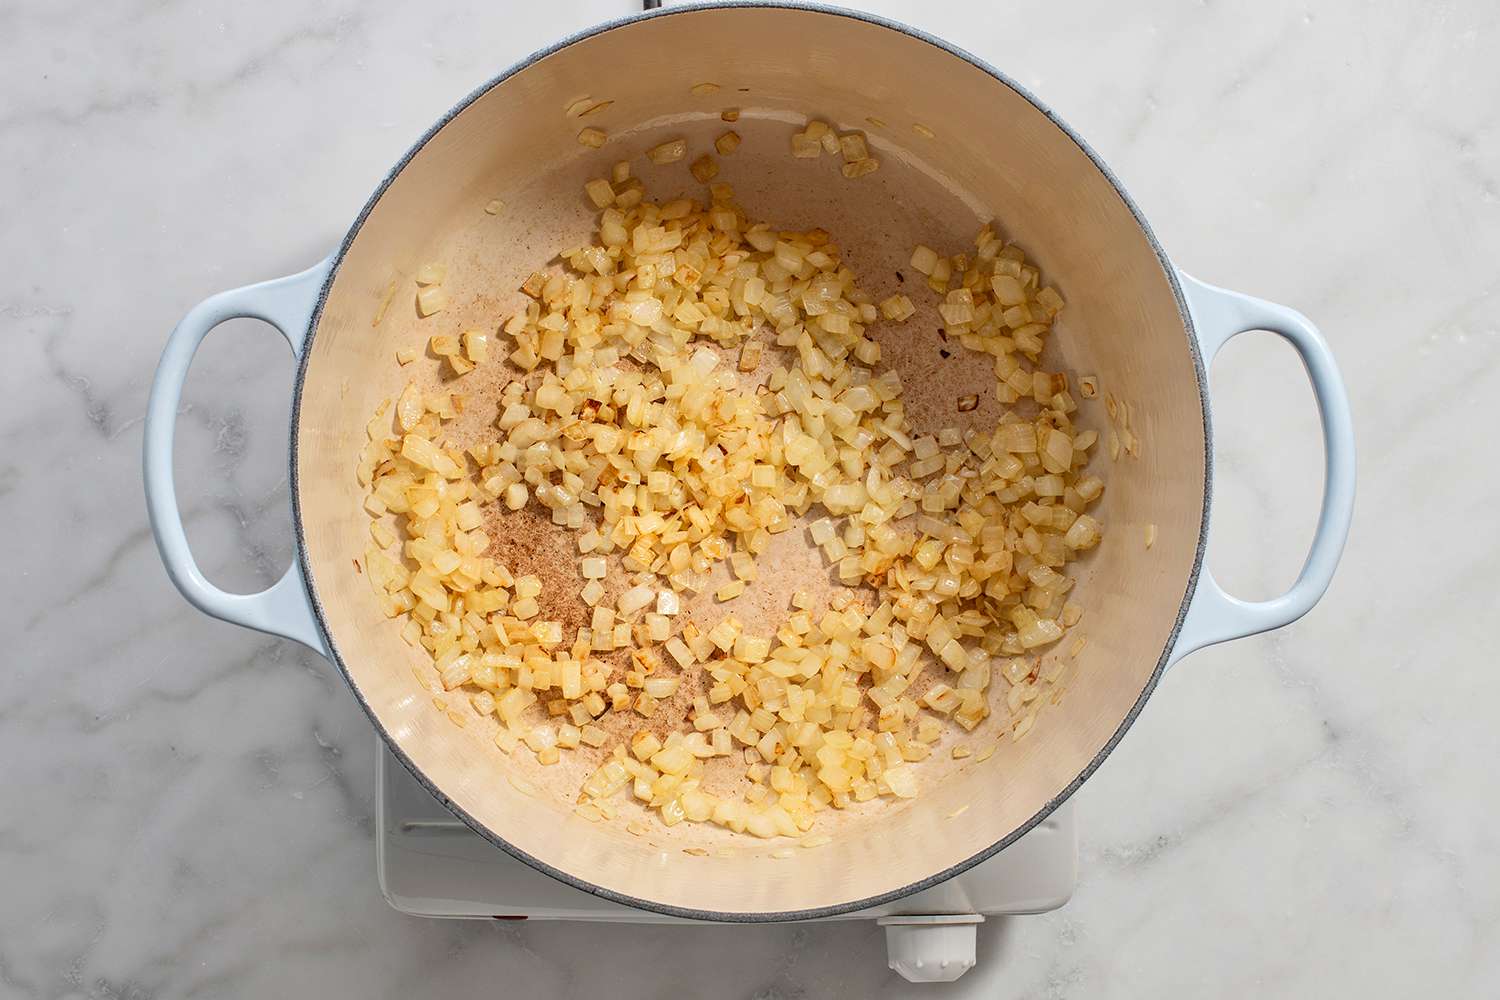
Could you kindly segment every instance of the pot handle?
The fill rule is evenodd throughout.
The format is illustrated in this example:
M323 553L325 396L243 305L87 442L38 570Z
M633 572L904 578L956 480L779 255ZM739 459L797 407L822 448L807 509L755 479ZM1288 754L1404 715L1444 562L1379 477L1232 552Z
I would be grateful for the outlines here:
M202 573L192 557L175 494L173 452L175 426L183 383L198 346L216 325L233 318L256 318L271 324L286 338L296 358L300 359L319 294L334 262L331 256L300 273L219 293L197 304L175 327L160 360L150 394L144 432L144 483L151 526L168 576L187 600L208 615L252 629L295 640L328 658L297 559L274 585L260 593L234 595L214 586Z
M1280 335L1298 352L1310 379L1321 420L1325 457L1325 480L1320 515L1310 552L1296 581L1286 593L1267 601L1245 601L1229 595L1216 583L1205 562L1172 655L1172 663L1205 646L1274 629L1291 623L1309 611L1325 593L1339 561L1351 523L1355 491L1355 446L1348 397L1330 348L1309 319L1294 309L1212 286L1179 272L1180 281L1189 304L1206 369L1226 342L1245 331L1264 330Z

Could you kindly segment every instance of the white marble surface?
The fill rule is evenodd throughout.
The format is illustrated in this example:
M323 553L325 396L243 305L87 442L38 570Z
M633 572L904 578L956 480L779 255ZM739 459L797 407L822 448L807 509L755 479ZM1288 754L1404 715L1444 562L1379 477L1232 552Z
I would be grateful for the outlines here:
M0 2L0 520L9 530L0 605L9 642L0 691L0 995L7 997L365 996L736 997L896 996L912 991L886 971L880 932L866 925L682 929L425 922L389 910L372 877L373 734L328 665L300 649L202 618L168 586L149 536L138 483L141 416L154 361L174 320L208 292L303 267L331 247L388 164L453 100L530 48L630 6L620 0L511 4L37 2ZM1429 2L994 4L892 1L869 6L956 38L1026 82L1086 136L1125 179L1178 263L1207 279L1296 305L1322 323L1352 389L1362 453L1360 508L1342 572L1322 606L1292 629L1195 655L1173 674L1118 751L1078 796L1084 841L1079 892L1061 912L985 925L978 971L935 995L1002 997L1495 995L1500 988L1500 854L1495 773L1500 685L1489 628L1497 619L1494 435L1500 392L1500 68L1500 10L1480 0ZM189 380L178 453L184 504L200 560L218 582L247 589L268 584L290 558L284 455L291 366L268 330L239 323L208 341ZM1291 579L1311 531L1319 468L1313 407L1290 351L1248 337L1227 349L1213 374L1223 402L1218 574L1245 595L1268 595ZM1274 450L1251 444L1255 425L1285 441Z

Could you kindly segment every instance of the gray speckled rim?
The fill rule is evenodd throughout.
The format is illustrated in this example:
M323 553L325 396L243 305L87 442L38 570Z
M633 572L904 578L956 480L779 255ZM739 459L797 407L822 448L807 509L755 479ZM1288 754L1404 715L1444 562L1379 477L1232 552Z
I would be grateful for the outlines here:
M394 756L437 799L476 832L502 850L539 871L577 889L623 905L683 919L732 923L788 922L832 917L878 906L936 885L981 863L1021 838L1067 800L1098 768L1131 727L1167 667L1198 582L1204 559L1212 491L1212 439L1205 367L1190 312L1173 265L1146 220L1113 172L1078 134L1022 86L985 61L948 42L907 25L874 15L821 4L766 0L725 3L697 3L652 10L609 21L574 34L523 59L469 94L439 119L391 169L368 200L341 243L313 310L294 385L290 450L290 488L297 553L317 623L331 658ZM299 418L311 344L329 291L343 259L375 205L406 166L442 128L484 94L531 65L578 42L642 20L722 8L738 7L795 9L856 20L895 31L942 50L976 67L1025 99L1077 145L1110 184L1131 213L1157 257L1178 304L1198 384L1205 441L1205 478L1204 501L1194 562L1171 634L1148 682L1114 734L1078 776L1036 814L988 848L959 863L907 886L871 897L815 908L789 911L727 912L674 906L613 891L581 879L523 851L498 836L452 801L415 765L381 723L349 673L327 623L306 551L299 491L297 458Z

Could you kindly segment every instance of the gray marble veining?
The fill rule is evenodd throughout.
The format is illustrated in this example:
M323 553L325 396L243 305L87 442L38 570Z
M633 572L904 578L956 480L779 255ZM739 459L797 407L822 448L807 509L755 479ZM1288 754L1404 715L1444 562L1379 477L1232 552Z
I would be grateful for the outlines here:
M395 914L379 897L372 860L373 733L336 675L311 653L202 618L169 587L153 549L138 485L141 416L154 361L175 319L211 291L303 268L331 248L385 168L449 103L526 51L630 6L617 0L544 4L44 3L0 2L0 344L0 523L6 524L0 766L0 994L6 997L387 996L908 996L913 990L886 971L880 931L858 924L720 929L425 922ZM1361 501L1341 576L1315 613L1284 632L1198 653L1173 672L1126 741L1078 796L1084 843L1079 892L1061 912L984 925L979 969L931 995L1004 997L1493 995L1500 980L1500 839L1495 792L1500 686L1487 626L1497 620L1494 426L1500 414L1500 68L1500 10L1481 2L1326 2L971 5L890 1L865 5L953 38L1014 74L1080 130L1125 180L1177 262L1202 278L1295 305L1319 321L1339 356L1353 397L1361 449ZM177 446L181 496L199 561L220 584L247 589L271 583L290 559L284 456L291 362L274 332L236 322L209 339L189 379ZM1214 572L1246 596L1269 595L1291 580L1311 532L1319 482L1315 413L1292 354L1268 339L1242 338L1215 365L1222 456Z

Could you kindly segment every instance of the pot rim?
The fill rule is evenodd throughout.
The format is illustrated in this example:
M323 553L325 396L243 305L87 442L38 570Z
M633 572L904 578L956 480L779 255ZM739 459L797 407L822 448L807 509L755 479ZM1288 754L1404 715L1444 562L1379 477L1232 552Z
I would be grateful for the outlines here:
M530 54L470 92L444 114L401 156L365 203L337 249L312 311L294 382L290 430L289 479L296 552L314 616L330 658L392 754L428 792L478 834L514 858L567 885L603 899L650 912L690 920L730 923L788 922L833 917L875 907L933 887L984 862L1031 831L1077 791L1112 752L1139 715L1169 663L1198 583L1204 562L1213 483L1212 436L1206 369L1192 317L1176 270L1144 216L1119 179L1085 140L1026 88L983 59L943 39L893 19L821 3L798 0L710 0L635 13L585 28ZM941 871L897 889L864 898L819 907L782 911L719 911L668 904L619 892L580 878L510 844L453 802L409 757L383 725L348 670L325 617L305 545L298 475L298 435L303 393L311 350L326 300L342 262L372 210L402 171L445 126L490 90L543 59L576 43L643 20L711 10L737 8L799 10L858 21L892 30L939 49L979 69L1032 105L1079 148L1115 191L1135 221L1161 265L1177 304L1193 365L1203 421L1205 460L1203 505L1193 563L1173 627L1157 663L1136 701L1103 747L1068 785L1030 818L985 849Z

